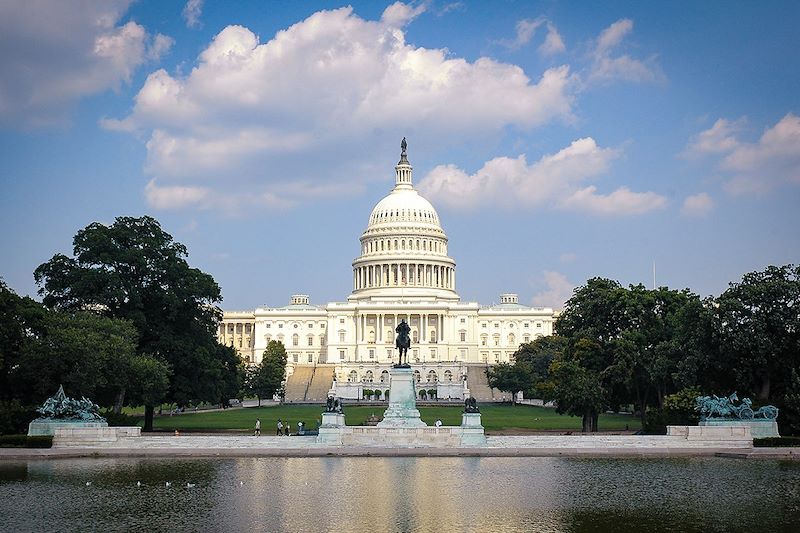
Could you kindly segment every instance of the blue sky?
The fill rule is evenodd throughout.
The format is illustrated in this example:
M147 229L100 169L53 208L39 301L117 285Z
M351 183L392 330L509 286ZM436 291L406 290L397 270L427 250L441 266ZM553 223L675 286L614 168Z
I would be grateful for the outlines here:
M189 250L189 262L213 275L222 288L225 310L284 305L292 293L310 293L313 304L344 300L351 290L351 266L373 205L392 188L400 138L407 136L416 185L437 208L458 267L457 288L463 300L493 303L501 292L518 292L521 302L560 307L575 286L596 275L651 286L654 260L658 284L716 295L747 272L773 264L797 263L800 255L800 57L800 5L796 2L421 2L403 3L353 2L86 2L6 2L0 9L0 275L17 293L35 295L32 270L58 252L70 254L74 233L94 221L109 223L117 216L151 214Z

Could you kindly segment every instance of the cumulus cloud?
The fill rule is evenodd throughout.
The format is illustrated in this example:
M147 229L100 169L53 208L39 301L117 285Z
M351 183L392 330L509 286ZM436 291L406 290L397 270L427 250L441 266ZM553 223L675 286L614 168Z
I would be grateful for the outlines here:
M188 28L198 28L202 26L200 19L202 12L203 0L188 0L182 11L182 15Z
M144 27L132 21L122 24L120 20L128 8L129 1L84 0L75 2L52 1L0 3L0 125L22 125L26 127L37 127L64 124L72 106L80 98L119 87L121 83L128 83L136 69L149 60L156 60L170 48L173 40L163 35L150 36Z
M532 299L532 305L536 306L551 307L557 309L563 308L565 302L571 298L575 285L570 282L564 274L553 271L544 271L543 276L546 287L543 291L535 295Z
M662 80L664 76L654 57L644 60L638 59L626 54L616 54L618 48L620 48L625 37L633 31L633 21L629 19L620 19L602 31L596 42L592 55L592 64L589 70L588 79L589 83L609 83L617 80L635 82L656 82Z
M744 194L769 191L783 184L800 184L800 117L792 113L788 113L773 126L767 128L757 141L749 142L743 139L745 120L741 119L732 122L725 119L718 119L713 126L695 136L690 142L686 150L687 154L697 156L709 155L717 158L717 168L725 177L725 189L734 194Z
M713 209L714 205L713 200L709 194L704 192L689 196L684 200L681 212L685 215L690 216L700 216L705 215Z
M506 39L499 41L500 44L512 50L516 50L529 43L533 38L539 28L545 26L547 29L547 34L543 42L538 49L539 53L545 56L553 55L565 51L565 46L561 37L555 25L542 16L535 19L524 19L518 21L515 28L516 32L514 39Z
M132 113L121 119L106 119L101 124L110 129L133 132L148 138L146 171L166 187L201 179L217 196L227 194L233 184L282 195L285 202L303 202L287 184L301 180L308 185L302 194L311 194L327 185L332 175L343 175L345 161L364 157L366 143L374 143L385 133L413 126L415 142L429 144L440 143L443 137L454 144L470 137L495 135L510 126L528 129L556 120L572 120L571 74L567 65L548 69L534 82L520 67L481 57L473 62L452 56L447 50L421 48L406 43L402 26L424 12L426 3L413 7L398 2L387 7L379 21L360 19L350 7L316 13L262 43L259 37L243 26L225 27L200 54L196 65L188 75L173 75L162 69L150 74L135 98ZM355 187L364 180L363 175L351 179Z
M618 150L599 147L593 138L581 138L554 154L546 155L529 165L524 154L516 158L500 157L488 161L475 173L471 175L454 165L439 165L432 170L419 182L419 189L430 199L439 204L455 208L468 209L489 205L500 205L514 207L533 207L545 205L603 215L616 214L620 215L639 214L663 207L667 199L653 192L637 193L623 187L608 195L597 194L595 186L581 187L581 183L607 171L612 160L618 156Z

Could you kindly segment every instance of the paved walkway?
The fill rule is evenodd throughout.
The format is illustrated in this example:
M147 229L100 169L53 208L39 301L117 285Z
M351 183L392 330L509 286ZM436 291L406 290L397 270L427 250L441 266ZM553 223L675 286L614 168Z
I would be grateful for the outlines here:
M236 436L148 436L122 439L114 444L46 449L0 449L0 459L19 459L96 456L263 456L278 457L367 456L441 456L530 457L539 456L620 457L642 456L648 457L697 456L715 455L740 458L773 457L800 459L800 448L753 448L741 441L693 442L679 437L622 435L524 436L489 436L486 446L453 448L431 447L339 446L317 444L314 437Z

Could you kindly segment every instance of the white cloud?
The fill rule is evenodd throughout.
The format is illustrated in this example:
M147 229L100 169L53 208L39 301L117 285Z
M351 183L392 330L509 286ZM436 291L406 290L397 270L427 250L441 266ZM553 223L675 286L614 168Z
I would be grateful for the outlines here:
M653 192L633 192L626 187L622 187L607 195L597 194L596 186L588 186L575 192L560 203L561 207L597 215L609 216L622 215L638 215L664 208L667 203L666 198Z
M712 155L718 157L717 165L719 170L725 174L725 189L732 194L745 194L768 191L782 184L800 184L800 117L789 112L772 127L767 128L756 142L748 142L742 139L745 121L741 119L732 122L721 118L710 128L693 137L685 152L690 155Z
M566 48L562 38L556 27L552 23L548 22L547 24L548 32L544 42L540 46L538 50L542 55L547 56L553 55L564 52Z
M147 172L166 186L200 179L218 196L244 184L256 192L280 190L291 196L295 190L287 184L302 180L312 191L327 185L332 175L342 175L347 161L364 157L365 143L383 142L382 136L391 133L393 145L399 128L414 127L413 141L422 144L458 143L468 138L495 136L509 126L528 129L556 120L572 120L572 78L567 66L547 69L536 82L531 80L521 68L482 57L473 62L453 57L446 49L428 49L406 44L402 27L425 10L427 3L414 7L395 2L385 10L380 21L368 21L357 17L350 7L316 13L262 43L252 31L239 25L224 28L199 56L197 64L187 76L177 76L160 69L150 74L135 98L134 109L127 118L102 120L103 127L147 136ZM356 187L366 179L362 175L350 178L349 186ZM337 191L345 194L349 189L340 186ZM306 199L286 197L290 202Z
M571 298L575 285L568 281L565 275L554 271L543 271L543 277L547 288L532 298L532 305L537 306L551 307L557 309L563 308L565 302Z
M634 58L626 54L614 55L615 50L621 46L623 40L633 29L633 21L629 19L620 19L601 32L596 42L593 52L593 61L588 74L588 81L596 83L608 83L618 80L634 82L658 82L664 78L663 74L654 57L644 60Z
M652 192L640 193L633 192L623 187L606 196L598 195L594 186L580 188L580 183L607 171L610 163L618 154L618 150L599 147L591 137L577 140L555 154L544 156L532 164L528 164L525 154L516 158L500 157L488 161L476 173L471 175L454 165L440 165L431 170L419 183L419 190L437 204L463 209L468 209L489 205L500 205L516 207L533 207L546 205L604 215L617 214L621 215L638 214L663 207L666 203L666 199Z
M546 26L547 30L547 34L543 42L538 48L539 53L545 56L554 55L565 51L565 46L562 38L554 24L544 17L539 17L535 19L523 19L518 21L515 27L516 32L514 39L504 39L497 42L511 50L516 50L529 43L533 38L540 27Z
M149 59L157 59L170 48L172 40L162 35L150 36L144 27L132 21L118 25L129 5L128 1L84 0L78 3L53 0L34 2L0 2L0 125L21 125L29 128L64 124L72 106L80 98L119 87L121 83L129 82L135 70Z
M565 263L570 263L576 260L577 258L577 254L573 252L567 252L560 254L559 259L560 262Z
M200 19L202 12L203 0L188 0L182 12L182 15L186 23L186 26L190 28L198 28L202 26Z
M704 192L689 196L683 201L682 214L689 216L700 216L705 215L713 209L714 205L713 200L709 194Z

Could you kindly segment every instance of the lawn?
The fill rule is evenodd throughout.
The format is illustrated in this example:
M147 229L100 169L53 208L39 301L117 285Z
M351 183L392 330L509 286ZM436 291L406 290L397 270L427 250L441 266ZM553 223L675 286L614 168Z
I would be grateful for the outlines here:
M173 416L163 416L154 418L154 428L164 430L178 430L213 431L226 430L249 431L254 427L256 418L260 418L264 435L274 434L277 420L290 421L293 433L298 421L303 421L308 429L315 429L324 407L320 405L288 405L284 406L241 408L218 411L193 413L189 412ZM487 432L500 431L511 433L515 431L547 430L581 431L581 418L558 415L554 409L522 405L481 405L482 423ZM459 406L421 406L420 410L423 421L431 426L439 417L445 425L460 425L463 408ZM602 431L623 430L627 428L634 430L640 429L639 420L629 415L605 414L600 416L598 428ZM381 416L386 406L349 406L344 407L347 425L362 425L371 414Z

